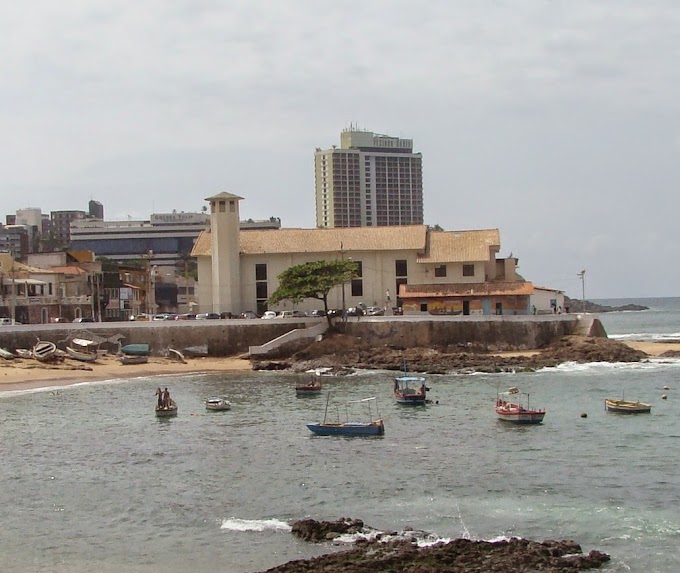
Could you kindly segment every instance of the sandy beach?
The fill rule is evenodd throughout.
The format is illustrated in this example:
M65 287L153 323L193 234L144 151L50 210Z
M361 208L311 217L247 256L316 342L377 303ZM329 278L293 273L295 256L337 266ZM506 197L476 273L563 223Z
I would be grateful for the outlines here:
M160 357L151 357L146 364L122 365L115 356L105 356L92 363L83 363L68 359L60 364L44 364L31 359L0 360L0 391L20 390L50 386L63 386L81 382L147 376L155 376L173 374L185 374L203 372L219 372L251 370L251 364L249 360L237 357L226 357L222 358L208 357L189 359L184 363Z
M238 357L205 357L189 359L184 363L160 357L151 357L148 363L135 365L122 365L115 356L104 356L95 363L88 364L66 359L63 363L53 365L41 363L31 359L0 360L0 391L22 390L50 386L63 386L81 382L147 376L159 376L173 374L184 374L204 372L222 372L251 370L250 360ZM656 342L626 341L627 346L646 352L650 357L656 357L669 350L680 350L680 342ZM534 356L538 351L502 352L498 356Z

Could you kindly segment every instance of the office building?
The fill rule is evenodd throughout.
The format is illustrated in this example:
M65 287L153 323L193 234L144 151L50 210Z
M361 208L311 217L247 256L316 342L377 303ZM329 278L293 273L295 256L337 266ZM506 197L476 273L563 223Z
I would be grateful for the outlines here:
M340 227L411 225L423 225L423 195L422 154L413 152L413 141L351 128L341 133L340 147L333 146L330 150L317 149L315 153L316 226L325 228Z

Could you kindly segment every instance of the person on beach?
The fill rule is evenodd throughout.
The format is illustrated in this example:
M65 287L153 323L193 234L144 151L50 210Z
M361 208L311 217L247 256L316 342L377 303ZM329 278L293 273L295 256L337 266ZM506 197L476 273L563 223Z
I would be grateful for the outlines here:
M163 406L163 400L164 394L160 387L158 387L155 395L158 396L158 400L157 404L158 408L162 408Z

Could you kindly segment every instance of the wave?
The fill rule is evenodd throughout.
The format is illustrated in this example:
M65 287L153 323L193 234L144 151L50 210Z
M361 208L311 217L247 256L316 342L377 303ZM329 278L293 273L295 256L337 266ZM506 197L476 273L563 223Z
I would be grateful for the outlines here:
M674 358L650 358L640 362L592 362L588 363L566 362L553 367L547 367L537 370L537 372L546 373L579 373L590 372L595 373L603 371L624 370L656 370L671 367L680 367L680 359Z
M291 531L291 527L287 522L275 519L254 520L250 520L234 518L223 519L220 529L243 532L251 531L260 532L267 530L276 530Z
M676 341L680 341L680 331L675 333L638 333L616 334L608 334L609 339L619 340L654 341L668 341L672 342Z

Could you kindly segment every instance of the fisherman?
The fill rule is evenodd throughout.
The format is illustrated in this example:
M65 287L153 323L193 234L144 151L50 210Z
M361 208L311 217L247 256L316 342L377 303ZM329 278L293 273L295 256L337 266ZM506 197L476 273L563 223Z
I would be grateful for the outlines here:
M169 392L167 386L163 392L163 407L164 409L168 409L171 405L170 393Z
M157 404L158 408L162 408L163 406L163 396L164 396L163 392L160 387L158 387L155 395L158 396L158 400Z

